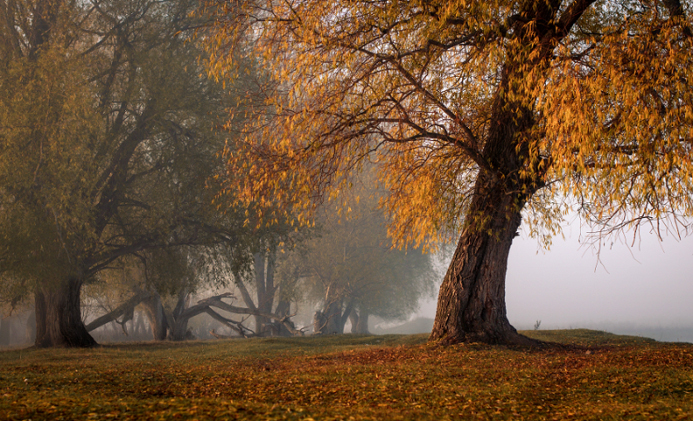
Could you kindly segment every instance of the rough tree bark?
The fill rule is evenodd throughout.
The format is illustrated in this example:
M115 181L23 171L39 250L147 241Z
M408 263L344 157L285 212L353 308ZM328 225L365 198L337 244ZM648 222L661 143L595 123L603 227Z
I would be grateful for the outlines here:
M80 294L82 281L74 276L65 280L53 282L44 282L36 287L35 296L36 331L35 346L40 348L47 347L91 347L97 344L88 332L81 318L81 309Z
M511 81L519 77L512 70L519 67L511 63L503 71L500 92L495 101L491 121L496 122L490 130L488 141L484 149L484 157L492 170L480 169L469 208L466 214L467 219L453 258L440 289L436 317L430 339L445 343L476 342L532 345L539 343L517 333L507 319L505 296L505 280L509 253L512 242L521 224L521 212L526 202L542 185L540 176L535 174L532 179L522 179L519 174L526 163L527 152L523 147L521 139L533 125L533 113L531 107L508 101L502 92L508 92Z
M467 342L506 343L516 343L531 344L530 340L518 334L507 319L505 300L505 278L510 247L522 220L518 211L509 214L501 208L490 215L491 233L469 227L462 233L454 256L440 289L435 322L430 338L448 343ZM481 196L475 202L478 207L485 200ZM505 198L506 206L511 199Z

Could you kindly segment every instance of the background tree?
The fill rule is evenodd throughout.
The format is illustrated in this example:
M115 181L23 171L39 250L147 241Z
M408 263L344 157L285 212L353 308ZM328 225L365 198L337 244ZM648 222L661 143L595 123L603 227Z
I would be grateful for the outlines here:
M292 255L291 251L302 244L311 235L309 229L298 229L277 221L267 226L254 228L254 223L248 221L246 225L252 233L248 238L244 249L236 248L236 255L219 264L224 265L243 304L254 313L254 334L262 336L278 335L285 336L296 334L293 324L290 320L292 302L298 302L296 285L298 276L291 270L290 262L287 262L287 257ZM283 267L288 264L289 269ZM289 326L288 330L285 323Z
M98 274L99 283L88 286L88 302L97 304L99 317L92 319L85 328L91 331L113 322L121 325L123 333L128 334L126 323L134 321L137 308L146 317L153 340L179 340L192 339L193 335L187 326L192 318L205 314L243 337L274 335L302 335L302 331L296 329L289 315L290 301L296 298L286 294L287 283L277 280L273 291L264 291L265 296L271 296L271 304L261 308L257 306L246 286L247 277L257 281L255 264L263 264L262 270L272 270L271 274L261 276L260 280L271 279L266 285L274 285L274 273L273 264L264 265L266 260L254 252L258 242L257 237L249 236L229 245L223 242L210 246L199 246L170 247L150 250L122 258ZM262 321L261 329L248 327L247 319L252 316ZM239 299L247 306L241 307L233 304ZM228 291L211 296L212 291ZM241 249L242 244L251 248ZM251 283L251 291L256 287ZM199 300L193 304L194 297ZM241 316L240 320L233 315ZM274 307L276 297L278 301Z
M383 211L377 208L378 192L359 182L353 190L340 196L320 209L316 221L318 225L317 235L305 243L303 252L295 254L293 263L301 275L302 283L310 299L319 301L322 307L315 313L314 332L326 334L343 333L345 324L350 318L353 333L368 333L368 315L374 315L386 320L403 320L417 309L420 298L433 290L434 278L430 254L425 254L419 249L396 249L387 235L387 218Z
M94 344L81 319L80 294L83 284L98 281L97 274L125 256L171 247L213 244L220 241L232 242L244 220L231 210L222 216L211 203L216 192L207 183L221 165L216 153L222 148L225 136L216 130L230 93L203 75L198 47L191 37L200 20L189 16L198 4L193 1L110 1L78 2L51 0L1 2L1 41L3 52L0 74L0 183L0 229L3 282L25 285L22 291L34 291L37 329L36 346L89 346Z
M690 5L677 0L615 1L577 0L361 2L247 0L232 5L209 2L217 13L216 36L208 45L215 58L210 70L220 75L234 67L234 57L227 52L242 44L256 49L269 76L264 104L277 116L255 120L247 127L248 141L227 156L230 168L245 168L247 176L238 190L249 204L260 194L282 202L289 211L309 213L316 202L348 185L348 175L367 158L376 162L384 185L392 191L383 202L393 216L390 232L400 242L430 243L441 232L461 231L457 248L442 285L431 340L532 344L508 323L505 302L505 275L510 247L525 214L531 232L549 235L556 230L566 209L561 198L576 199L580 213L602 233L637 227L647 220L677 228L680 218L691 215L691 140L693 122ZM288 182L296 188L281 189Z

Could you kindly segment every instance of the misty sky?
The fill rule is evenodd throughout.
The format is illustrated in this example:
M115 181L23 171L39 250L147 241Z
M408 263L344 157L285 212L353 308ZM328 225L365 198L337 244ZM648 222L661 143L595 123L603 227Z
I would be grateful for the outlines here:
M555 237L550 251L539 251L536 240L523 235L515 239L511 251L508 268L506 297L509 321L519 329L530 329L538 319L542 321L541 328L574 328L606 323L629 323L652 326L693 325L693 238L684 238L679 241L669 235L660 244L654 235L642 234L640 240L632 247L622 243L615 243L610 249L608 243L601 253L601 265L592 250L580 245L580 228L578 221L564 230L565 240ZM432 301L423 304L419 313L423 317L434 317L436 304Z

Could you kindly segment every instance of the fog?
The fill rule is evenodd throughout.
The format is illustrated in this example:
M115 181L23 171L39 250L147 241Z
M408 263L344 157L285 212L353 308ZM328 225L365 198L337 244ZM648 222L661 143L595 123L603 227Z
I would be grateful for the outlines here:
M564 229L565 239L555 238L550 250L541 250L536 240L522 233L513 244L508 265L506 299L509 320L517 329L532 329L537 321L541 321L540 329L590 328L619 333L646 336L659 340L693 342L693 238L677 239L671 236L664 237L660 244L655 235L643 233L633 246L619 242L603 245L599 258L594 250L581 243L580 227L577 223ZM429 300L421 305L418 317L433 318L435 314L435 300Z

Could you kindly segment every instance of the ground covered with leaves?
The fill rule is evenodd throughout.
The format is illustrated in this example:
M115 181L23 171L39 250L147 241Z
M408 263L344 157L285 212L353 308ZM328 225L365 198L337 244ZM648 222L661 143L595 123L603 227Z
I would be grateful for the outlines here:
M19 350L0 352L0 418L13 420L68 419L176 420L181 419L288 419L292 420L373 419L559 419L693 419L693 344L667 344L644 339L583 330L525 332L532 337L572 345L537 349L513 348L477 344L442 347L426 344L426 335L342 336L311 338L232 340L211 342L149 343L105 346L93 349Z

